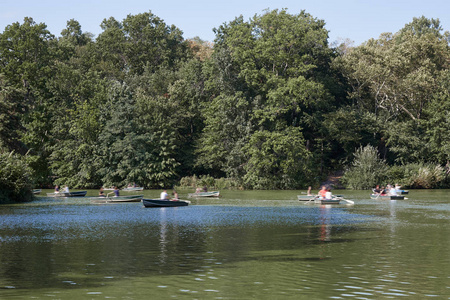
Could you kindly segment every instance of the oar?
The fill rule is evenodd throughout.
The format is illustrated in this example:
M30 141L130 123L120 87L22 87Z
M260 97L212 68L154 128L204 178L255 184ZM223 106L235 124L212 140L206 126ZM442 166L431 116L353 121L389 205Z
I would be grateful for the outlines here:
M342 198L338 198L341 200L345 201L350 204L354 205L355 202L351 200L349 200Z
M314 200L319 196L313 196L311 199L304 203L304 204L308 204L310 201Z

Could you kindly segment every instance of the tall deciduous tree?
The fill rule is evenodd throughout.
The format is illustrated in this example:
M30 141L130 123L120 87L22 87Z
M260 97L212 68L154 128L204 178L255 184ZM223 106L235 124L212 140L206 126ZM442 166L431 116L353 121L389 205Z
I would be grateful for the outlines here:
M382 34L378 40L372 39L364 44L349 51L342 57L343 63L343 70L353 88L352 97L357 100L359 105L383 118L384 121L398 118L409 118L415 120L421 119L423 110L426 105L430 100L437 85L436 79L441 71L447 69L449 65L449 59L448 42L445 36L439 33L440 29L438 20L427 20L423 18L415 20L396 34Z
M420 160L428 160L432 151L422 123L424 116L424 112L432 101L440 83L441 74L448 69L450 61L450 54L448 42L448 33L441 33L442 29L438 20L422 18L416 18L395 34L387 33L383 34L377 39L372 39L360 46L349 50L340 58L336 60L352 87L352 91L350 95L355 101L361 112L369 112L375 115L383 132L380 138L396 156L396 161L404 163Z
M211 60L213 72L208 86L215 88L214 93L220 93L205 110L206 126L199 150L201 154L199 162L220 170L231 176L234 170L244 170L249 158L246 154L244 145L251 141L256 141L254 135L268 137L265 146L278 139L278 135L292 134L292 145L286 148L292 154L286 153L282 157L295 157L300 160L300 156L293 153L301 153L306 161L310 157L305 154L306 142L305 137L313 140L319 135L320 115L334 107L334 99L331 91L334 83L329 65L333 53L327 43L328 33L324 26L324 22L316 19L303 11L297 15L288 14L285 10L273 10L246 22L240 17L216 30L215 51ZM255 186L261 186L262 178L282 178L288 170L284 169L265 168L266 172L257 171L257 175L253 177ZM252 149L252 157L258 157L257 151L269 156L277 157L274 147L260 147L255 145ZM286 187L291 185L279 182L274 185ZM302 172L304 168L297 168L297 173ZM250 172L252 168L247 168L243 173ZM251 186L251 180L247 180L247 185ZM289 142L289 138L282 143Z

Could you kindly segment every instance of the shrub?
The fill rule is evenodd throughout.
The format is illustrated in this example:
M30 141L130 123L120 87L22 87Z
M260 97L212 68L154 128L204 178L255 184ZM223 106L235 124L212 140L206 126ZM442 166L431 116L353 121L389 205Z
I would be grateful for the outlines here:
M365 147L360 147L355 153L353 162L342 178L343 183L349 188L354 189L369 189L382 182L386 179L387 170L388 168L385 161L379 158L377 151L374 147L368 145Z
M405 166L405 180L407 181L407 185L413 188L434 188L438 186L445 178L445 171L443 167L439 165L432 164L418 163L413 164L409 164Z
M26 158L17 154L4 152L0 152L0 203L17 202L25 202L33 200L32 187L32 173L31 169L26 162Z

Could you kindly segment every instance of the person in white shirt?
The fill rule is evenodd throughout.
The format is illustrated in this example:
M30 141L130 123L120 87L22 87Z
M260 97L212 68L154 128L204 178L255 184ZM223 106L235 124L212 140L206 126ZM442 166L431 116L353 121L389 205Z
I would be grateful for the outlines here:
M169 199L169 196L166 189L164 189L162 193L161 191L160 199L162 200L166 200Z

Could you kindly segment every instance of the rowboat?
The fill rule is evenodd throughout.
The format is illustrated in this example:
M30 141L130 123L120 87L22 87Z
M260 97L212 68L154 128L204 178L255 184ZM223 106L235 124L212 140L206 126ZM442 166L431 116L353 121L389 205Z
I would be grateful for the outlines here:
M40 194L42 190L40 189L33 189L32 192L35 196L36 195Z
M88 197L89 201L90 199L92 203L112 203L131 202L140 202L143 198L144 195L129 195L131 196L127 196L99 197Z
M152 199L142 199L142 204L143 202L144 207L171 207L186 206L190 203L189 201L181 200L170 200Z
M188 197L219 197L220 193L219 191L213 191L209 192L204 192L192 193L188 194Z
M327 204L340 204L341 199L339 198L334 198L330 199L320 199L320 204L324 205Z
M47 193L47 196L50 197L84 197L87 193L87 191L79 191L75 192L69 192Z
M385 195L375 194L371 194L371 199L388 200L404 200L405 198L405 196L397 195Z
M317 197L317 195L297 195L298 200L301 201L309 201Z
M317 204L326 205L330 204L334 205L341 204L341 201L346 203L344 204L349 204L353 205L355 201L345 199L341 196L332 196L332 199L324 199L319 196L310 196L298 195L298 201L302 201L306 202L303 204ZM305 198L308 197L308 199Z
M145 189L142 187L129 187L122 189L122 191L142 191Z

